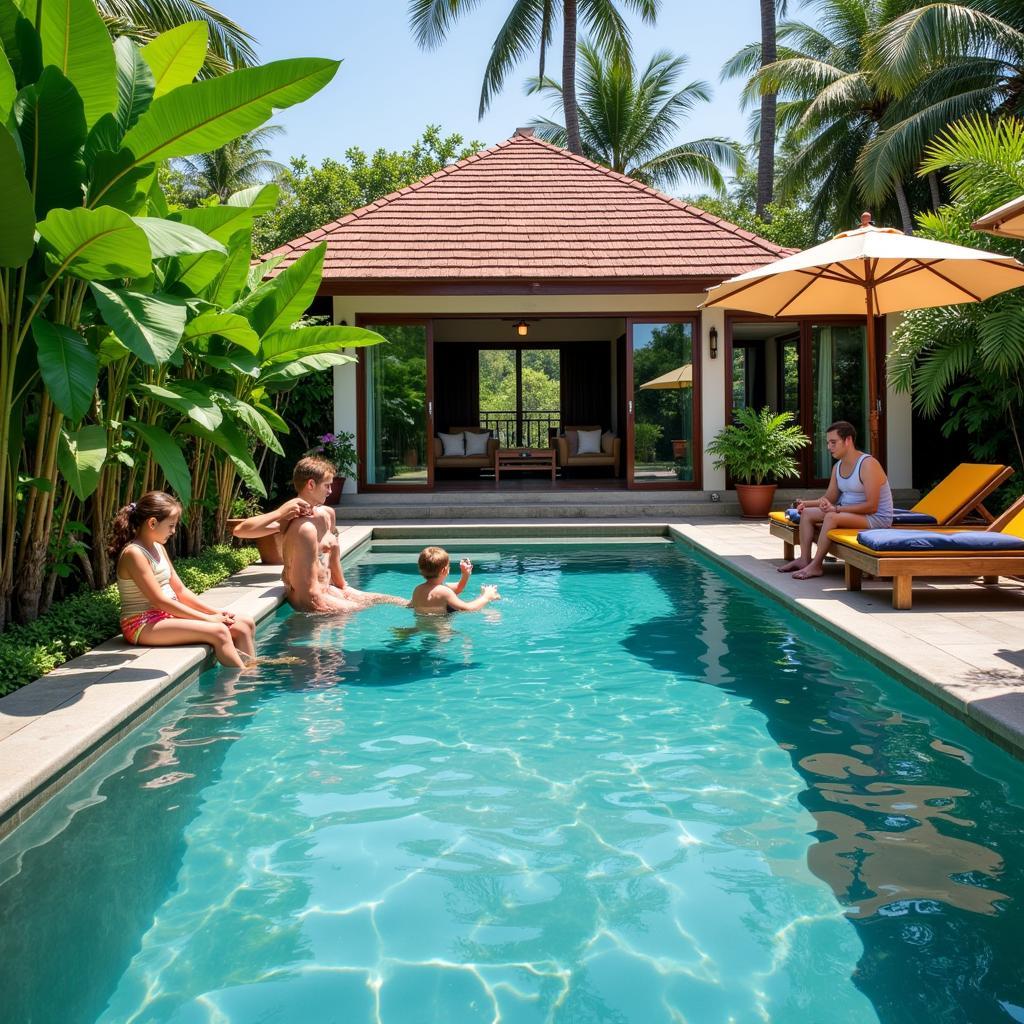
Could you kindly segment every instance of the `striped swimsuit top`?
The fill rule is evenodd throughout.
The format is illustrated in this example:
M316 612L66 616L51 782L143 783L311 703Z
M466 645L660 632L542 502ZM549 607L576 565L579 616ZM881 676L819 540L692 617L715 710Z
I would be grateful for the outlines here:
M152 606L150 602L144 595L134 580L117 576L117 583L121 604L121 618L139 614L150 610ZM158 545L159 558L155 558L145 546L135 541L129 542L144 552L150 564L157 582L164 596L173 600L175 596L170 584L171 574L171 566L162 545Z

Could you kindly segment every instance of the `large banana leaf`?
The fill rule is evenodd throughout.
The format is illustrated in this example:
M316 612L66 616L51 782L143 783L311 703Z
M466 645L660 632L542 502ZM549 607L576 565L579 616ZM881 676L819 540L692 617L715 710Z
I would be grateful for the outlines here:
M279 188L272 183L232 195L228 204L177 211L171 213L169 219L194 226L222 243L227 243L237 231L251 228L254 218L273 208L279 195ZM254 201L247 205L233 202L235 198L255 192Z
M157 98L125 137L123 146L132 153L135 165L211 151L258 127L271 117L275 109L284 109L304 100L321 89L334 77L340 62L319 58L304 58L273 62L264 66L240 69L223 76L181 86ZM91 200L98 203L103 197L102 191Z
M137 217L133 220L142 228L148 238L154 259L173 257L206 252L227 253L226 247L198 229L185 224L159 218Z
M99 483L102 467L107 455L106 432L102 425L92 424L73 432L61 431L57 454L58 469L79 500L84 500L94 492Z
M229 246L228 258L218 270L214 278L203 290L203 295L216 305L228 308L237 300L245 288L252 256L251 249L251 232L237 232Z
M263 444L278 455L284 455L284 451L275 434L274 430L260 411L250 404L225 391L216 390L212 392L217 400L226 408L242 423L252 431Z
M36 219L42 219L52 208L80 206L82 199L81 189L84 178L84 167L78 154L86 138L87 128L82 100L74 86L56 67L47 66L35 83L22 89L17 98L14 109L23 151L26 156L26 174L35 194Z
M116 116L122 135L130 129L151 103L155 93L155 83L153 74L138 48L128 37L122 36L116 40L114 46L117 70L118 102Z
M104 280L122 277L144 277L151 272L152 257L149 243L143 231L126 213L107 207L92 210L79 206L72 209L55 209L37 226L41 248L57 266L58 272L66 272L85 279Z
M230 355L225 355L206 353L201 354L200 358L209 365L217 369L233 374L258 378L261 372L260 364L256 356L246 352L237 352Z
M261 338L273 332L290 328L292 324L298 321L311 303L321 282L323 261L326 250L326 243L321 243L302 255L298 260L275 277L262 285L230 310L248 318Z
M172 296L135 292L122 289L109 289L93 281L91 286L98 308L105 323L112 328L122 342L143 362L156 366L168 362L177 349L185 328L188 309L185 301Z
M69 327L50 322L38 315L32 322L33 337L36 343L40 374L52 401L64 416L73 423L78 423L84 418L92 403L98 379L98 363L96 354L91 351L83 338Z
M33 199L25 174L17 144L14 138L4 127L0 126L0 194L3 198L3 213L0 217L0 266L17 267L27 262L32 254L34 245L35 221Z
M43 64L57 67L74 85L83 102L87 124L91 125L104 114L117 109L118 96L114 52L109 33L98 13L94 0L45 0L40 6L39 29L42 45ZM36 4L31 4L31 14L35 14Z
M169 433L157 426L130 420L125 425L140 436L147 446L166 477L170 485L186 508L191 503L191 479L188 465L179 445Z
M143 57L151 69L155 80L156 91L155 95L159 97L180 86L191 83L204 63L208 45L208 25L201 21L192 21L163 32L144 47L141 52Z
M188 323L184 336L185 340L197 341L203 338L218 336L238 346L255 355L259 348L259 338L244 317L219 311L209 311L201 314Z
M290 384L312 372L317 372L338 365L342 365L356 361L352 356L335 352L328 352L305 356L285 363L276 364L261 375L261 383L265 386L277 386Z
M256 217L272 210L276 205L280 192L280 188L275 182L259 185L254 185L234 193L227 200L227 206L250 209Z
M387 341L380 334L361 328L342 326L314 326L293 330L277 331L261 340L261 354L265 363L272 364L287 362L304 356L327 352L335 352L351 347L364 347L378 344Z
M13 69L1 47L0 50L0 123L6 122L17 93L16 81Z
M212 431L216 430L222 425L223 415L221 408L206 391L198 388L191 388L178 382L165 386L141 382L135 384L135 390L155 399L168 407L185 415L201 426Z

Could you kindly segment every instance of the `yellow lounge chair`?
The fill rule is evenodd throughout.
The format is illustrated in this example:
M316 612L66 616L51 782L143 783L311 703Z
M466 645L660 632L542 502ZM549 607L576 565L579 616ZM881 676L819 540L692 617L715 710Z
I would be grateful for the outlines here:
M1013 473L1013 468L1002 465L961 463L955 468L909 510L898 510L893 525L901 528L908 527L928 529L958 525L973 512L988 524L994 519L984 507L983 501L1007 480ZM799 524L791 521L784 512L770 512L770 533L784 542L784 558L788 561L793 559L796 547L799 543ZM932 523L921 522L922 517L931 517Z
M891 534L891 531L864 531L837 529L829 532L832 553L844 561L845 581L847 591L860 591L863 574L868 573L876 577L889 577L893 580L892 602L894 609L910 609L912 602L913 577L983 577L985 583L998 583L999 576L1024 576L1024 550L973 549L968 546L955 550L924 550L920 547L878 550L859 540L872 535ZM906 531L888 539L894 543L899 538L921 545L937 535L957 538L957 543L970 545L975 538L999 535L1024 541L1024 495L984 531L965 531L961 528Z

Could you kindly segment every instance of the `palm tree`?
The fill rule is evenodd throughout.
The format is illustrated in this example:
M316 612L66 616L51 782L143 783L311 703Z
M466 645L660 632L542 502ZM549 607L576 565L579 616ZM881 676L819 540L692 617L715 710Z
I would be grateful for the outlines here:
M818 0L820 28L795 20L778 24L780 47L776 62L761 67L760 46L751 43L728 61L723 71L724 77L749 76L743 95L744 104L755 106L765 94L776 92L781 100L778 109L779 126L788 133L797 150L781 176L781 188L789 194L809 185L814 195L810 205L819 225L834 217L842 225L852 224L868 200L884 208L886 202L895 199L902 228L909 233L914 228L906 182L912 180L922 151L892 167L887 177L866 189L861 167L866 149L892 121L892 94L880 85L877 74L866 66L865 53L870 42L883 27L907 10L914 0Z
M710 101L710 86L704 81L693 81L679 89L675 86L688 60L665 51L656 53L638 77L627 54L602 52L586 40L579 45L581 69L579 114L583 154L592 160L648 184L666 187L681 179L723 190L725 185L720 166L734 172L742 166L742 154L738 143L717 136L671 146L681 121L700 103ZM542 117L531 122L539 137L564 147L568 134L565 126ZM550 79L531 78L527 84L527 92L541 92L551 96L559 107L563 96L563 86Z
M285 166L271 159L269 150L263 144L284 131L279 125L268 125L242 135L221 148L175 162L190 178L190 185L205 196L217 196L224 204L232 194L244 188L279 176L286 170Z
M204 68L205 74L223 74L235 67L250 66L258 62L254 47L255 39L234 21L203 0L95 0L97 8L113 35L118 36L124 35L144 44L160 33L190 21L201 21L207 24L209 31L209 51Z
M892 122L867 149L861 172L867 189L874 190L878 182L893 174L894 168L917 160L925 146L949 125L969 115L1024 113L1024 4L1017 0L975 0L969 3L928 3L909 10L882 26L870 44L866 57L881 86L897 97L890 114ZM940 205L936 174L929 174L933 209Z
M775 156L777 108L777 98L775 92L762 94L759 113L759 137L757 175L756 216L767 222L771 221L770 205L774 196ZM777 60L777 33L776 14L785 14L786 0L760 0L761 38L761 65L765 66Z
M562 96L568 147L573 153L582 154L575 83L578 21L582 23L592 38L608 50L628 50L629 30L614 0L514 0L512 7L494 42L484 75L478 114L482 117L513 67L535 49L539 48L538 77L543 78L546 50L551 41L554 23L560 13L563 19L562 80ZM416 41L422 48L432 48L440 45L452 25L466 10L479 5L479 0L409 0L409 16ZM661 0L623 0L648 23L655 23Z

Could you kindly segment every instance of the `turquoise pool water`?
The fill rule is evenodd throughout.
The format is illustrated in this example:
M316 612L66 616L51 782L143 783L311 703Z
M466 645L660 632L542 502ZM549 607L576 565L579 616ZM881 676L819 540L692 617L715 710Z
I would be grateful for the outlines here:
M261 650L294 658L238 683L213 670L90 768L0 847L0 1018L5 1022L231 1024L555 1022L776 1022L780 1024L1023 1021L1024 766L771 602L670 544L453 547L476 560L478 582L497 582L506 600L481 614L455 616L419 629L405 609L376 607L345 622L282 614L260 632ZM406 594L416 582L409 553L368 554L351 573L358 585Z

